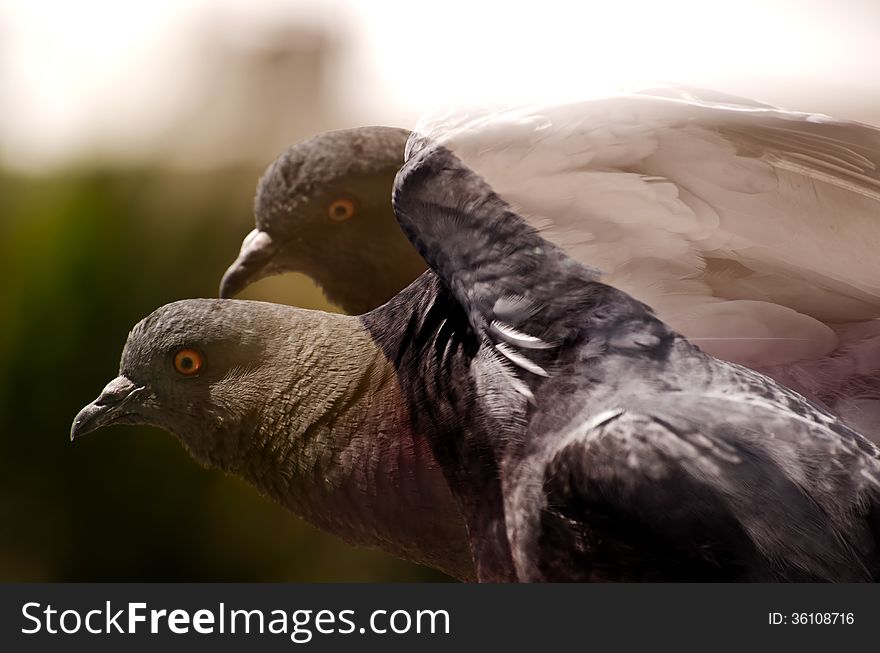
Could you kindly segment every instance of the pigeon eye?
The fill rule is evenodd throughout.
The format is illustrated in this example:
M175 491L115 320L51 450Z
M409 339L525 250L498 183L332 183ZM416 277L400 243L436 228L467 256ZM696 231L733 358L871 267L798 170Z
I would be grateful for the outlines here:
M203 364L203 359L200 353L192 349L187 348L179 351L174 355L173 363L176 371L185 376L193 376L199 372Z
M328 208L328 214L330 219L334 221L340 222L348 220L354 216L356 209L354 202L352 200L345 198L341 198L332 202Z

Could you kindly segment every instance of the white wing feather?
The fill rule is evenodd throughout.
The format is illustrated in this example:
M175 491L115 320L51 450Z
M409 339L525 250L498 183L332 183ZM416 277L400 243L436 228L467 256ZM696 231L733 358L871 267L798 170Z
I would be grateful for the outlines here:
M429 114L421 119L414 132L449 147L546 236L580 261L603 271L604 280L652 306L664 320L716 356L766 371L816 397L838 390L850 367L866 371L860 352L878 350L877 344L860 349L858 344L880 337L876 322L852 330L851 325L880 318L880 129L815 114L788 112L760 103L701 90L668 87L633 95L563 105L500 110L485 108ZM819 383L835 356L837 373ZM880 376L880 356L866 366ZM420 142L412 138L408 150Z

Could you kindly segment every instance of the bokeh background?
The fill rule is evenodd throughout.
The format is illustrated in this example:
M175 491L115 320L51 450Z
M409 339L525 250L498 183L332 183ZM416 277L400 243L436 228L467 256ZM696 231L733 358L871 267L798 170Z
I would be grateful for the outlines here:
M240 481L195 465L171 436L149 428L115 427L71 446L67 439L72 416L114 376L128 328L159 305L183 297L214 296L220 277L252 225L251 198L259 173L284 147L321 130L368 124L411 126L421 110L438 104L562 100L634 88L651 81L671 81L709 87L793 108L880 124L880 4L873 0L772 0L492 3L475 0L434 2L232 0L64 1L0 0L0 581L106 580L343 581L437 580L441 575L373 551L349 548L262 499ZM294 275L261 281L245 296L333 310L305 278Z

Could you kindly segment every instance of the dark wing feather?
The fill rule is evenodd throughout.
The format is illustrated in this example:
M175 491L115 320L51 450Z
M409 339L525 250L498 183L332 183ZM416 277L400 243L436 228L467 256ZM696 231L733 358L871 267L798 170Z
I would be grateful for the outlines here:
M543 328L541 334L525 334L517 344L529 343L541 347L534 339L557 340L565 335L563 324L569 322L570 308L565 302L566 296L580 297L583 293L576 281L591 282L596 280L596 273L577 263L544 239L506 204L477 174L465 167L453 153L441 146L426 146L406 163L396 178L393 199L395 212L405 234L469 313L475 330L485 337L493 336L502 341L516 338L492 327L492 321L524 321L540 312ZM539 300L546 293L560 300L549 307Z
M650 309L627 295L598 282L598 273L567 256L563 251L543 238L504 202L477 174L467 168L453 153L441 146L421 146L396 177L393 201L398 221L409 239L465 309L473 329L505 363L515 367L527 383L517 387L531 397L528 386L549 374L561 351L589 335L616 333L623 347L652 346L669 335L668 329L654 318Z
M649 401L630 398L631 409L610 411L585 423L580 415L562 431L548 432L540 421L533 424L534 449L518 468L517 492L508 510L515 521L511 545L520 576L529 580L732 581L876 581L880 572L877 517L880 504L880 471L875 450L866 455L863 439L841 437L827 426L770 405L743 402L744 397L717 397L673 393Z

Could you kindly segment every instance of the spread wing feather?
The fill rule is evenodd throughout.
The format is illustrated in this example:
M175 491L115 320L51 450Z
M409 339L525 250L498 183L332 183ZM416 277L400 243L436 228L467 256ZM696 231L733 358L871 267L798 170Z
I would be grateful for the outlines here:
M880 539L880 465L876 448L832 416L795 393L754 372L707 357L657 319L647 306L598 281L598 275L546 240L453 153L442 145L421 143L397 176L393 201L401 227L466 312L471 327L485 345L517 370L509 386L530 399L522 435L501 432L488 422L479 435L498 466L503 492L506 529L517 577L522 580L870 580L878 578L877 543ZM480 376L479 364L469 374Z
M833 326L880 317L880 259L873 252L880 237L880 129L815 114L788 112L757 102L697 89L667 87L634 95L563 105L509 109L473 109L425 116L416 127L417 136L407 147L410 156L428 141L448 147L546 237L579 261L600 269L606 282L653 306L662 319L715 355L761 369L830 355L849 344Z

